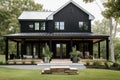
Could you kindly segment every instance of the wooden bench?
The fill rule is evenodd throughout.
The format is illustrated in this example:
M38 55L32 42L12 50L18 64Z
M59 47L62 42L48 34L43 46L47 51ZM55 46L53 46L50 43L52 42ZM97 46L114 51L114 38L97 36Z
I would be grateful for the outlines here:
M78 74L78 69L76 68L72 68L68 66L51 66L50 68L46 68L42 70L42 74L70 74L72 75L75 74L73 75Z

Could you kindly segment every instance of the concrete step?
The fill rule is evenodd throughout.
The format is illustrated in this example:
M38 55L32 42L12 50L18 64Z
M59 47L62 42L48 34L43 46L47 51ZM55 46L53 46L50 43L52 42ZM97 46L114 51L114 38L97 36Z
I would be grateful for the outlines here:
M42 69L51 67L52 66L67 66L79 69L85 69L86 68L81 62L77 63L71 63L73 62L69 59L52 59L52 60L50 63L46 63L42 62L36 65L38 66Z

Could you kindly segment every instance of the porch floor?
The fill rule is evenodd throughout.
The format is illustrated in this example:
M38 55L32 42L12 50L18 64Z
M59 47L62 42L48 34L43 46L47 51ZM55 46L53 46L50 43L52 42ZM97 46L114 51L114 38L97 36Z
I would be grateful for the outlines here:
M73 62L69 60L71 59L51 59L53 60L49 63L43 63L42 59L28 59L24 59L25 63L26 63L30 64L32 60L34 60L37 65L23 65L22 63L23 60L17 59L15 60L17 63L21 63L22 65L9 65L11 64L7 65L2 65L2 67L14 68L21 69L41 69L48 68L52 66L68 66L74 68L81 69L85 69L86 68L82 62L75 63L71 63ZM14 62L14 60L10 60L9 59L9 63L13 64Z

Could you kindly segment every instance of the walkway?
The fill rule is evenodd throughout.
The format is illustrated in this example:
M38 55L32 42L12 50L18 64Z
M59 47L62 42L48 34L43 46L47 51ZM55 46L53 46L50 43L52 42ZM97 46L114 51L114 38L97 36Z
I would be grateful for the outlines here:
M86 67L81 63L73 63L69 60L68 59L64 59L60 60L61 59L55 59L54 61L54 59L49 63L44 63L42 62L36 65L0 65L0 67L14 68L19 69L34 69L32 70L37 69L41 69L48 68L52 66L68 66L79 69L85 69Z

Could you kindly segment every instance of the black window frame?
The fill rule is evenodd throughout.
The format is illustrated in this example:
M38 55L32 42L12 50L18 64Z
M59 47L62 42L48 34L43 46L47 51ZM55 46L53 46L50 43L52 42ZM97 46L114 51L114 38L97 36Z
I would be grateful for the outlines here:
M55 21L54 26L55 31L64 31L65 30L65 22L63 21ZM64 23L63 26L64 24L64 29L61 28L62 24L61 26L61 23ZM58 26L58 30L57 27L55 26ZM57 22L57 25L56 24Z
M79 21L78 24L79 30L82 31L89 31L89 22L88 21ZM82 22L83 26L82 24L82 27L80 27L80 23ZM86 26L87 23L87 28Z
M36 21L34 22L29 22L28 25L28 30L37 31L45 31L46 29L46 22L44 21L38 22L40 21ZM39 30L36 30L35 27L35 23L39 23ZM44 24L44 29L42 29L42 23L44 23L43 26ZM33 25L33 28L30 28L30 25Z

